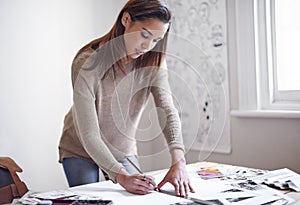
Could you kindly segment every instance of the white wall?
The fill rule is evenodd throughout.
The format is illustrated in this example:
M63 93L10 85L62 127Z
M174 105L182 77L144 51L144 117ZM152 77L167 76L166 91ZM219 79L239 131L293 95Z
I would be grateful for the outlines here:
M62 188L68 186L61 166L58 162L58 143L61 133L64 115L71 106L72 97L70 67L72 59L79 48L93 39L107 32L115 20L117 14L125 1L91 0L28 0L24 1L16 0L1 0L0 5L0 24L1 28L0 37L0 91L1 95L0 118L0 156L11 156L25 170L20 176L27 184L30 189L39 191Z

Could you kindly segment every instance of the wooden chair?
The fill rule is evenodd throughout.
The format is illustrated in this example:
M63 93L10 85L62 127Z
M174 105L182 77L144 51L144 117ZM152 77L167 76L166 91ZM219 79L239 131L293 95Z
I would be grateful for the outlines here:
M28 190L28 189L25 183L21 181L17 174L17 172L22 172L23 170L18 166L14 160L9 157L0 157L0 204L4 204L12 202L14 198L19 198L23 196Z

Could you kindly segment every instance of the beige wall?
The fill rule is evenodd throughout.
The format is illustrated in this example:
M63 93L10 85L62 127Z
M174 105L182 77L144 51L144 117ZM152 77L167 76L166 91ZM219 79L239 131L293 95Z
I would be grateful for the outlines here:
M212 161L233 164L265 169L275 169L287 167L299 173L300 173L300 151L299 147L300 141L299 137L300 129L299 125L300 120L290 119L248 118L243 118L231 117L231 125L232 153L228 155L216 154L212 154L206 161ZM198 157L197 152L190 151L187 156L187 158L190 162L197 161Z

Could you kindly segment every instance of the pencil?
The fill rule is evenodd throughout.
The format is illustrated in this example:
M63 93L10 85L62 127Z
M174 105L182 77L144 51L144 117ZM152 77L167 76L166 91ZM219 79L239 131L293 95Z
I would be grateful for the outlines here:
M141 174L145 174L131 161L128 157L125 157L128 162Z
M146 176L132 161L127 157L125 157L128 162L138 171L138 173L143 175L143 177L142 181L147 181Z

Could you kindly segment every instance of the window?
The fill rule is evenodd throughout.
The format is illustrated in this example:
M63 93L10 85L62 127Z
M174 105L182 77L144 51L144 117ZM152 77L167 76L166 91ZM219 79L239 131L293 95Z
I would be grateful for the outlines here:
M300 17L300 0L254 0L254 21L255 43L256 77L257 109L282 110L300 110L300 57L298 49L300 48L300 24L298 20Z

